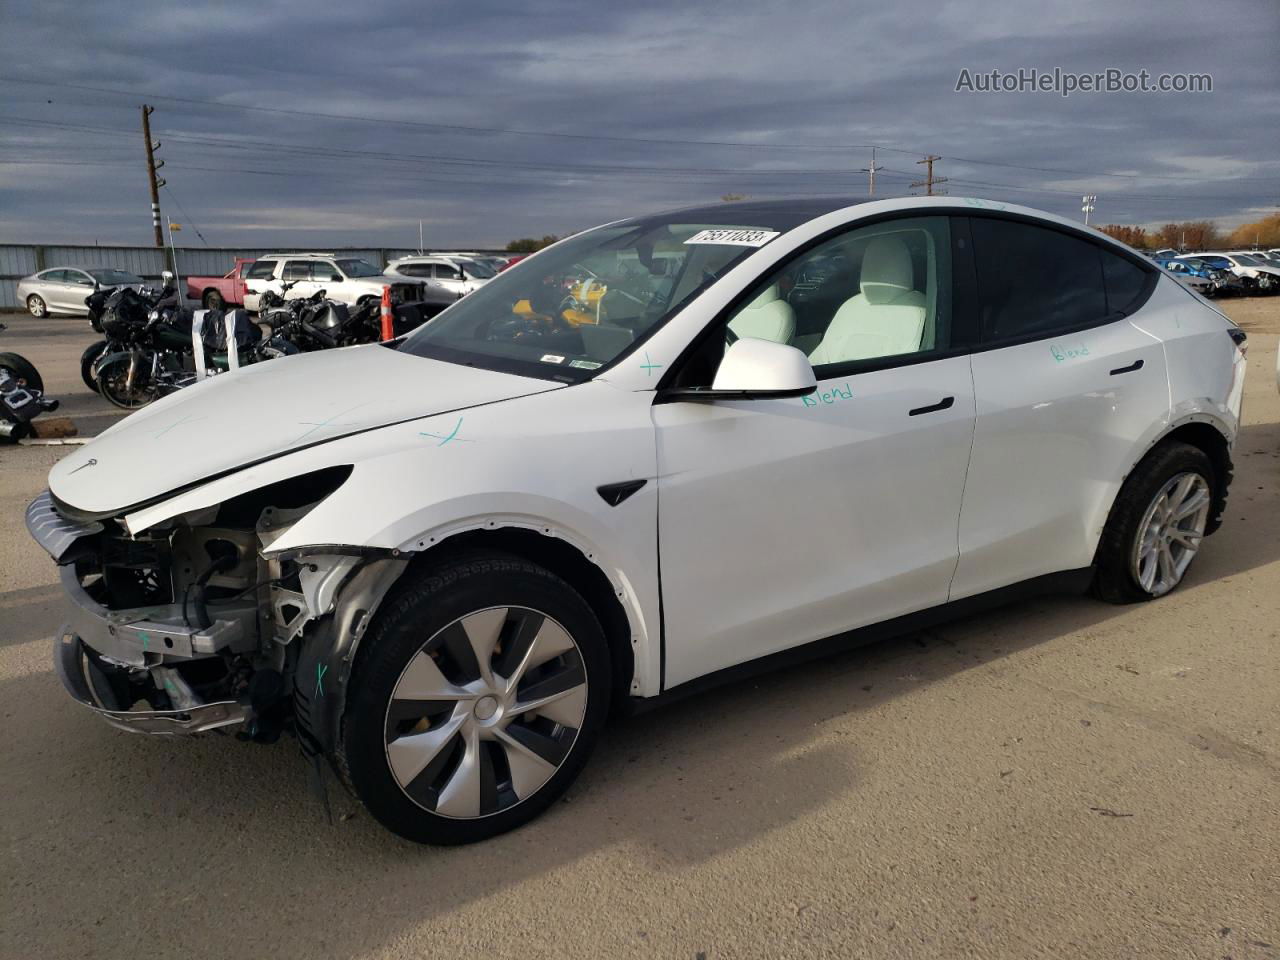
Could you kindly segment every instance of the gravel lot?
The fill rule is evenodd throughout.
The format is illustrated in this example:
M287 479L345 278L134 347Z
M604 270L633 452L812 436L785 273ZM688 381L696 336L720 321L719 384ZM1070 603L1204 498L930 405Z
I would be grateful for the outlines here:
M1280 411L1274 377L1280 298L1224 303L1250 333L1250 373L1229 514L1176 594L1150 605L1117 608L1074 596L1035 601L737 685L613 726L571 797L529 828L461 850L418 848L386 834L331 785L335 823L325 822L292 740L261 748L222 737L170 741L118 733L66 699L52 670L48 647L62 610L51 562L22 530L22 510L66 448L0 448L0 956L7 957L569 957L942 957L1280 958ZM29 355L86 434L102 428L113 414L79 384L78 354L93 338L83 320L34 321L6 315L0 348Z

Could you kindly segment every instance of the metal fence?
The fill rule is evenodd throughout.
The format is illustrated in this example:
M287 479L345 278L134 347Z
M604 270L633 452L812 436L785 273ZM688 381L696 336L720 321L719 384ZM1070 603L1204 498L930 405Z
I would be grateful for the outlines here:
M150 246L80 246L0 244L0 308L22 308L16 294L16 283L24 277L42 270L65 266L108 267L127 271L154 283L159 281L161 273L168 268L169 250ZM298 246L281 248L231 248L181 247L176 250L179 276L221 276L233 269L237 257L255 258L279 252L300 252ZM379 267L393 259L418 253L414 248L343 248L325 247L336 256L362 258Z

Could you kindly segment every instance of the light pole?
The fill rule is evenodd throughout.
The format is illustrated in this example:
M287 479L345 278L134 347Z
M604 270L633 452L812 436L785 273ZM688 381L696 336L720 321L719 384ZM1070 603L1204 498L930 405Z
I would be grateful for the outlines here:
M1095 203L1097 199L1097 195L1084 195L1082 198L1082 205L1081 209L1084 214L1084 221L1085 225L1089 225L1089 217L1091 213L1095 208Z

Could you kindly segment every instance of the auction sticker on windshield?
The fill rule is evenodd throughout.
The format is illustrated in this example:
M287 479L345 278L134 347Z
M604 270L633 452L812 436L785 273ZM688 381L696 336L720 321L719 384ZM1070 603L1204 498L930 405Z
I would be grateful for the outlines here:
M684 241L685 244L715 244L760 247L778 236L780 232L754 228L716 228L701 231Z

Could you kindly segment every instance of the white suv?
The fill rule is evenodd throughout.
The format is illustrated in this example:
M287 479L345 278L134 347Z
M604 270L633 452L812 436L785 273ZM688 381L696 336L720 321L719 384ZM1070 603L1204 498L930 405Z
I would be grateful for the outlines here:
M254 311L258 310L260 293L270 290L281 295L284 284L291 284L284 294L286 299L305 298L323 289L328 298L354 306L362 301L381 298L384 286L391 286L393 300L397 303L423 300L424 289L422 283L409 281L403 277L389 276L363 259L337 256L330 253L286 253L263 256L256 261L245 277L245 308Z
M264 741L291 730L311 758L326 758L379 822L414 841L476 841L524 823L557 800L581 769L612 709L762 666L962 615L1028 590L1086 588L1116 604L1153 600L1176 588L1223 518L1245 374L1244 332L1134 250L1061 217L975 199L920 197L855 203L826 199L727 203L617 221L548 246L400 340L246 366L139 410L58 463L26 524L58 564L71 611L52 652L67 691L110 725L167 735L222 728Z
M390 261L386 269L387 275L420 279L424 287L423 297L429 304L448 305L481 287L496 275L496 271L487 263L460 256L445 254L431 254L405 257Z

